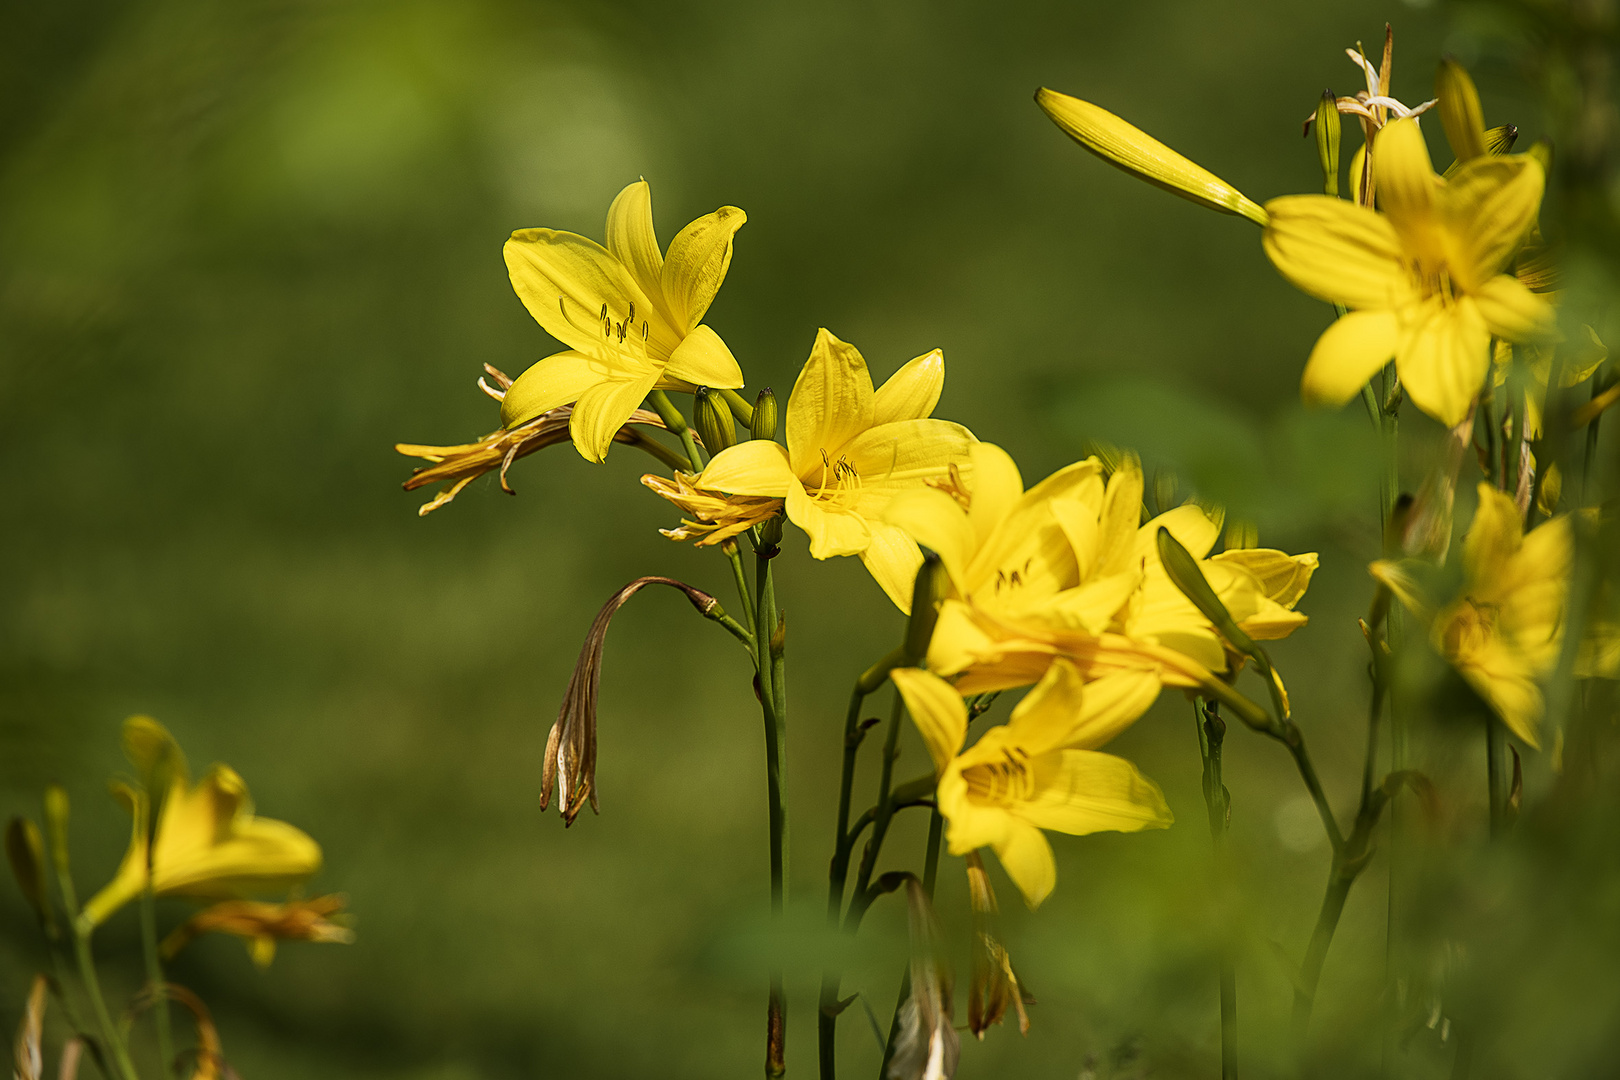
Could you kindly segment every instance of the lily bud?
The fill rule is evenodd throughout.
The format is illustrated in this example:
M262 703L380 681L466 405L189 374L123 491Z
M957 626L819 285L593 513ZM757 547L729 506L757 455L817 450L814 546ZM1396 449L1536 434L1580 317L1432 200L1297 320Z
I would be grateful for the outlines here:
M68 827L70 816L70 801L65 789L54 783L47 786L44 797L46 831L51 856L59 878L66 880L70 866L70 858L68 848Z
M914 581L911 609L904 648L909 663L919 663L926 656L938 616L939 605L944 599L950 581L939 555L931 551L926 553Z
M1561 471L1556 463L1550 463L1543 474L1537 496L1537 508L1545 516L1552 517L1556 512L1561 496L1562 482Z
M735 424L730 408L717 392L701 386L695 393L695 427L704 446L711 457L736 444L737 440Z
M1249 521L1236 519L1226 523L1226 535L1225 550L1244 550L1259 548L1257 525Z
M1318 105L1315 118L1316 143L1324 180L1324 193L1331 196L1339 195L1339 175L1341 132L1341 124L1336 97L1331 90L1325 90Z
M1104 161L1169 192L1220 212L1242 216L1264 227L1270 221L1267 211L1222 179L1113 114L1089 102L1043 88L1036 93L1036 102L1066 134Z
M1486 131L1484 137L1485 152L1490 155L1504 155L1510 153L1516 141L1518 134L1517 126L1509 124L1492 128Z
M767 387L762 389L756 399L751 427L751 439L775 439L778 423L778 404L771 388Z
M1482 110L1474 83L1464 68L1449 56L1440 63L1436 79L1436 96L1439 101L1439 110L1448 142L1458 162L1465 162L1486 154L1485 133Z
M34 822L26 818L14 817L8 822L5 835L6 853L14 876L22 892L47 930L48 936L55 937L54 920L49 901L44 870L44 844L39 828Z
M1240 629L1199 568L1196 561L1182 544L1162 525L1158 530L1157 545L1161 563L1172 582L1234 648L1241 652L1252 654L1255 650L1254 642Z

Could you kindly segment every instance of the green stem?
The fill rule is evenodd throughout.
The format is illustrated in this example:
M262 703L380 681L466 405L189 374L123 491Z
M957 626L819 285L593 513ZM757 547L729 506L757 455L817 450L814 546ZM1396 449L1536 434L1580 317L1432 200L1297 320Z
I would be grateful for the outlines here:
M688 460L687 464L689 471L696 473L703 468L703 459L696 445L692 431L684 416L663 390L654 390L649 394L647 399L664 422L669 431L680 439Z
M1202 784L1221 895L1225 898L1230 885L1226 845L1231 795L1222 780L1222 753L1226 724L1219 714L1217 703L1211 702L1206 708L1196 699L1194 704L1203 763ZM1222 940L1219 970L1219 993L1221 1024L1221 1080L1236 1080L1238 1073L1237 1046L1237 1007L1235 967L1228 942Z
M1509 755L1505 726L1493 713L1485 717L1486 727L1487 768L1490 832L1493 837L1499 836L1506 831L1508 824L1509 772Z
M172 1028L166 980L159 955L156 929L155 900L149 877L148 887L143 890L140 905L141 934L148 986L153 999L160 1063L160 1076L171 1077L175 1059Z
M747 628L751 635L757 635L755 606L743 564L741 554L736 543L732 540L721 546L727 556L733 571L734 580L743 606L744 615L747 621ZM756 669L761 661L756 649L755 661Z
M646 452L672 470L690 470L690 464L686 457L676 453L656 439L643 435L632 428L629 430L636 436L629 444Z
M892 779L893 766L898 757L898 736L903 703L897 687L888 723L880 768L879 797L872 835L864 849L849 913L846 918L846 928L857 927L869 903L868 888L888 828L893 816Z
M1299 984L1296 988L1294 1008L1294 1024L1296 1035L1302 1044L1308 1028L1323 965L1351 887L1360 869L1347 871L1336 854L1331 868L1329 881L1314 929L1301 966Z
M758 676L765 733L770 847L771 901L773 920L779 930L785 903L785 871L788 853L787 808L785 785L785 672L783 643L775 599L772 560L779 550L774 543L758 548L755 579ZM771 971L767 1019L766 1077L776 1078L785 1074L786 995L782 970L778 965Z
M724 389L719 391L722 398L726 403L739 423L746 428L751 426L753 421L754 406L733 389Z
M923 883L926 894L932 900L934 895L940 858L943 829L943 818L936 804L931 810L928 836L926 849Z

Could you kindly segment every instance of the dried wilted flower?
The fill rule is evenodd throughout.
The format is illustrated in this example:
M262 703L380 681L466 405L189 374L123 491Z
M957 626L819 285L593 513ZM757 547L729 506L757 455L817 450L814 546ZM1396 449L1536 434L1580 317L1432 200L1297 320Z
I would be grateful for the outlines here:
M33 981L23 1018L20 1024L14 1047L14 1063L16 1080L41 1080L43 1073L42 1031L48 984L46 977L42 974L37 974Z
M955 1073L960 1051L960 1039L953 1025L954 978L940 950L941 927L924 887L915 876L907 874L907 890L911 949L910 992L899 1014L899 1028L895 1036L887 1074L889 1080L948 1080Z
M968 1003L970 1031L981 1040L989 1026L1001 1023L1009 1004L1016 1009L1020 1034L1027 1035L1030 1024L1025 1006L1036 1002L1026 992L1012 966L1006 948L993 936L989 918L997 912L996 898L980 855L976 850L965 857L974 924L972 972Z
M213 932L234 934L244 939L251 957L258 966L267 967L273 959L278 939L347 944L355 940L354 932L342 920L341 912L346 902L345 896L333 894L306 900L292 900L282 903L246 901L227 901L216 904L198 913L171 933L162 944L163 956L171 958L200 933ZM338 921L329 917L338 914Z
M544 759L540 805L543 810L549 807L555 788L565 824L570 826L587 799L595 813L598 808L594 785L597 697L605 640L612 617L635 594L650 584L664 584L681 590L699 612L707 617L719 607L718 600L709 594L672 578L651 576L636 579L617 591L598 613L587 634L556 721L549 734Z
M417 511L423 516L453 500L471 481L498 467L502 490L514 494L505 477L513 461L549 446L570 442L571 404L551 409L516 427L500 429L471 444L442 446L396 443L395 450L403 455L422 458L435 464L417 470L402 486L410 491L438 482L450 484ZM638 425L667 430L662 420L653 412L638 407L614 436L614 441L631 445L645 445L650 441L634 428ZM499 401L513 381L493 366L485 365L485 369L499 385L499 390L479 379L479 386Z
M693 517L683 520L679 528L659 531L665 536L678 541L698 537L696 547L717 544L782 513L783 500L779 498L727 494L698 487L694 482L698 476L677 470L671 480L652 474L642 476L642 483Z

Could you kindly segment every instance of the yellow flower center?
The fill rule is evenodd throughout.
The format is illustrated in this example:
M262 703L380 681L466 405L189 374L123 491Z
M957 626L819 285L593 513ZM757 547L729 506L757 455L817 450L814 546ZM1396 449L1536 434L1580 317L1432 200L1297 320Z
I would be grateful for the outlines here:
M861 491L861 479L858 471L846 456L841 455L834 461L823 447L820 452L823 465L822 473L818 486L812 490L806 485L813 498L838 504L850 501Z
M1001 760L971 766L963 771L963 777L967 784L970 797L981 803L1008 805L1032 798L1035 788L1034 777L1027 752L1018 747L1003 747Z
M606 348L617 355L615 359L629 366L645 366L653 362L649 354L650 324L644 319L637 323L635 302L630 302L622 318L616 318L608 303L604 302L594 318L584 306L566 296L558 295L559 308L565 320L580 334L598 334Z
M1422 259L1413 259L1408 266L1408 273L1424 301L1438 296L1444 306L1449 306L1456 301L1458 290L1448 265L1444 261L1432 266Z
M1459 604L1445 627L1442 642L1445 653L1455 659L1465 658L1481 650L1497 632L1499 606L1492 603L1481 603L1468 596Z

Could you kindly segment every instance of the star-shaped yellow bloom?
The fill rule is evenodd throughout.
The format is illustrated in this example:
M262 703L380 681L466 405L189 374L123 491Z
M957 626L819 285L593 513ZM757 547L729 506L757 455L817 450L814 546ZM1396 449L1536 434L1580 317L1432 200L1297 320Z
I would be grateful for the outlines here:
M786 447L771 440L746 440L716 455L692 483L697 488L742 495L785 499L786 515L809 536L811 554L818 559L859 554L876 581L901 609L909 611L911 586L922 558L917 545L904 531L883 521L884 509L897 493L947 479L954 464L959 472L969 467L968 451L975 437L962 425L929 418L944 386L944 361L938 349L911 360L875 391L866 363L857 349L822 329L792 392L786 411Z
M285 822L255 816L247 789L239 775L225 765L214 765L200 783L191 786L181 764L173 777L161 810L151 851L151 883L155 894L222 899L294 885L313 875L321 866L321 848L306 833ZM114 789L130 808L136 822L131 843L114 879L86 904L80 917L94 927L124 904L141 895L147 883L146 793L126 786Z
M1543 167L1531 156L1475 157L1445 180L1435 174L1415 118L1387 124L1377 135L1374 168L1382 213L1331 196L1289 196L1269 201L1264 249L1282 274L1303 291L1352 309L1321 335L1307 363L1301 391L1308 400L1335 405L1348 401L1392 357L1407 394L1420 409L1450 427L1460 423L1483 384L1491 362L1490 337L1516 342L1543 339L1551 327L1552 308L1504 269L1534 222L1544 187Z
M605 247L577 234L541 228L517 230L504 247L513 289L542 328L570 348L533 364L506 392L502 405L502 425L511 429L563 404L574 404L569 429L577 449L587 460L602 461L616 434L653 389L736 388L744 381L738 364L720 337L701 322L728 270L734 234L747 218L741 209L726 206L685 226L663 254L654 232L649 185L642 180L623 189L608 211Z
M1158 695L1159 681L1146 671L1111 675L1085 684L1074 665L1060 659L1015 708L1008 724L990 728L973 746L963 751L968 721L966 707L957 690L937 676L917 669L899 669L891 673L933 758L938 778L938 808L948 822L947 839L951 853L959 855L990 845L1032 910L1050 894L1057 880L1054 856L1042 829L1080 835L1101 831L1131 831L1168 827L1174 819L1157 785L1124 759L1096 751L1145 712Z
M1539 749L1539 727L1545 705L1539 682L1555 668L1562 645L1573 548L1572 522L1567 514L1551 519L1527 533L1513 498L1481 482L1478 508L1464 541L1463 564L1465 583L1461 595L1436 613L1407 566L1393 562L1374 563L1373 574L1428 626L1434 645L1519 738Z

